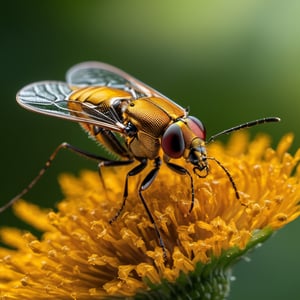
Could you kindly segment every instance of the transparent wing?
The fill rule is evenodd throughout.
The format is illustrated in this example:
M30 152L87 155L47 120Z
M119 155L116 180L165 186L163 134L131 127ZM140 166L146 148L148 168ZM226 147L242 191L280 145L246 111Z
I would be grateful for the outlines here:
M117 114L112 110L101 111L98 106L92 106L87 103L83 103L76 101L73 109L69 108L68 104L70 101L68 98L72 91L66 83L57 81L41 81L26 86L18 92L16 97L17 101L22 107L35 112L66 119L77 122L89 123L110 130L119 132L123 132L125 127L120 121Z
M75 86L79 87L99 85L102 86L107 86L120 89L131 92L136 95L136 98L145 97L158 97L166 99L173 103L176 106L184 111L184 109L176 103L162 94L125 72L115 67L105 63L99 62L85 62L78 64L69 69L66 75L66 80L70 86Z

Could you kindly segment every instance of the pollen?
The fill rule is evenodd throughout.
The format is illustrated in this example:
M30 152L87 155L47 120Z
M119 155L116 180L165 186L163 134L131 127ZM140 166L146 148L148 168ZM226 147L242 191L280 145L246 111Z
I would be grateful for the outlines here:
M107 297L132 297L138 292L151 290L151 286L166 281L175 284L182 274L191 274L200 266L205 266L235 251L243 253L253 245L253 239L258 232L270 234L296 219L300 213L299 205L300 191L299 179L300 171L298 164L300 157L300 149L293 155L288 152L293 140L292 134L285 135L274 150L270 145L270 137L261 135L250 141L246 133L234 133L226 146L217 142L210 144L207 150L209 156L217 158L228 171L236 184L241 199L236 198L235 192L223 169L213 161L210 161L210 172L206 178L194 178L195 200L194 209L190 213L191 195L189 177L175 173L163 164L156 179L143 195L160 230L167 252L167 262L164 258L164 254L153 226L137 193L137 189L147 172L129 178L129 195L124 209L119 217L110 225L110 220L115 216L121 205L126 174L132 166L117 168L102 168L103 183L98 172L82 171L79 177L68 174L61 175L59 181L65 198L57 204L57 211L45 210L21 200L14 207L15 213L34 228L42 231L43 235L39 238L28 232L13 228L2 228L0 232L2 241L10 248L0 247L0 299L101 299ZM190 169L189 163L178 160L178 164Z

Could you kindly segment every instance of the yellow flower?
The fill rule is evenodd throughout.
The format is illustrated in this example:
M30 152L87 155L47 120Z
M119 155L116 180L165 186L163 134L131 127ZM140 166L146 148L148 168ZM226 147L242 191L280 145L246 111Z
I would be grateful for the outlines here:
M270 142L268 136L260 135L250 142L245 133L235 133L226 147L217 141L208 146L208 155L217 158L229 171L238 189L241 200L236 199L233 187L222 169L211 160L210 173L205 179L194 177L195 205L190 215L191 195L189 178L175 173L163 165L157 178L144 195L159 228L168 253L168 262L164 261L163 252L154 229L137 194L137 186L141 181L141 176L129 177L129 196L123 212L111 226L109 222L121 206L124 180L129 167L103 169L104 189L97 172L83 171L78 179L71 175L62 175L59 180L66 198L58 204L58 212L46 211L20 200L14 207L18 216L44 233L41 239L17 229L5 228L1 229L1 238L11 249L0 248L0 299L98 299L121 296L139 299L165 299L189 292L190 299L214 299L214 293L222 297L228 293L230 266L250 248L267 238L275 231L299 216L300 183L300 170L296 167L300 157L300 150L293 156L287 153L293 139L292 135L283 136L275 151L269 147ZM188 164L182 161L184 167L189 168Z

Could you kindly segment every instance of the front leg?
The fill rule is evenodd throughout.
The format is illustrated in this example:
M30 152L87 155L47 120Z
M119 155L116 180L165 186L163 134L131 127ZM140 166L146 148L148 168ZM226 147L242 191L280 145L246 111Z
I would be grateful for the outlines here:
M164 161L169 168L177 173L181 175L188 175L190 179L191 195L191 203L189 211L190 214L194 206L194 185L193 178L189 171L183 167L181 166L170 162L168 157L164 156Z

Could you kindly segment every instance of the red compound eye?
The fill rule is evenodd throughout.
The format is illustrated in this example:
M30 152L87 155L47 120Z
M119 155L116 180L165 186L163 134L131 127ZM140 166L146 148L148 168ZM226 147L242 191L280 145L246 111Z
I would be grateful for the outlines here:
M206 137L206 130L202 122L196 118L192 116L188 116L190 117L187 117L187 123L190 128L193 132L194 134L200 138L205 141Z
M174 158L178 158L182 156L185 148L185 144L182 131L179 125L175 123L169 126L163 135L161 145L164 151L169 157Z

